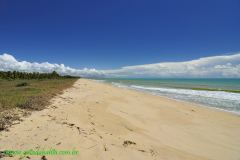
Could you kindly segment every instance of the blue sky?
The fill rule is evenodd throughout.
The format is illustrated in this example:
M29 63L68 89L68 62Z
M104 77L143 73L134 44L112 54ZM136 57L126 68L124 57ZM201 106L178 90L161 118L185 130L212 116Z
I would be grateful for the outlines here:
M46 62L63 64L76 68L81 68L86 67L100 69L114 69L125 66L164 62L187 61L204 57L220 55L227 53L232 53L240 51L240 0L167 0L163 1L159 0L123 0L119 1L107 0L103 1L95 0L89 0L85 1L77 0L60 0L56 1L52 0L38 0L34 1L30 0L0 0L0 53L8 53L20 60L26 60L32 62Z

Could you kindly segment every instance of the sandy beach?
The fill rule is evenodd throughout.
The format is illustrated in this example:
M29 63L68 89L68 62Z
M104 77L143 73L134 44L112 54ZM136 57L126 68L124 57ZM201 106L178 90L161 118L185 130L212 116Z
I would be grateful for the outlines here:
M38 112L34 112L31 116L24 118L22 122L14 125L7 131L0 132L0 150L47 150L51 149L62 150L75 150L79 151L78 155L45 155L48 160L56 159L101 160L207 160L240 160L240 116L225 112L198 106L188 103L182 102L125 89L114 87L110 85L96 82L92 80L81 79L76 82L72 88L65 90L63 94L55 97L51 100L52 104L46 109ZM4 157L4 159L18 159L22 157L15 156L13 157ZM40 159L42 156L30 156L27 158L36 159Z

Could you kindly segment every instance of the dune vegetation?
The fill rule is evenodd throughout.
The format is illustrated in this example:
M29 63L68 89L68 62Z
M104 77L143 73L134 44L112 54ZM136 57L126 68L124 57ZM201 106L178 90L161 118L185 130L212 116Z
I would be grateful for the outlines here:
M21 117L29 114L33 111L41 110L45 108L49 104L49 100L56 95L61 93L65 89L71 86L79 77L65 76L60 76L57 72L47 73L31 73L17 72L0 72L0 131L5 129L9 126L15 121L20 119Z

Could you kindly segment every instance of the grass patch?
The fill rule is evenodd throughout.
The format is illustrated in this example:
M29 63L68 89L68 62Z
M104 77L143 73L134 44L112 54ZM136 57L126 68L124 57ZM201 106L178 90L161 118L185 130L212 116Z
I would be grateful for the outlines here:
M11 125L14 121L19 119L22 115L26 115L26 113L33 111L38 111L43 109L49 104L49 100L56 95L61 93L65 89L73 85L77 78L63 78L61 79L46 79L40 80L36 79L30 80L8 80L0 79L0 130L4 129Z

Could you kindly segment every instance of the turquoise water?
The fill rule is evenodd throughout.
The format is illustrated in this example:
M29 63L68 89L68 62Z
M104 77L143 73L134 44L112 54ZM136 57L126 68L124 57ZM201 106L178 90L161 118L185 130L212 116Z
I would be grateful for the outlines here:
M232 93L232 90L236 92L240 91L240 79L122 79L110 78L108 79L101 79L100 81L111 84L116 86L121 87L132 89L157 95L164 96L175 99L202 104L206 106L213 107L227 111L238 113L240 113L240 93Z

